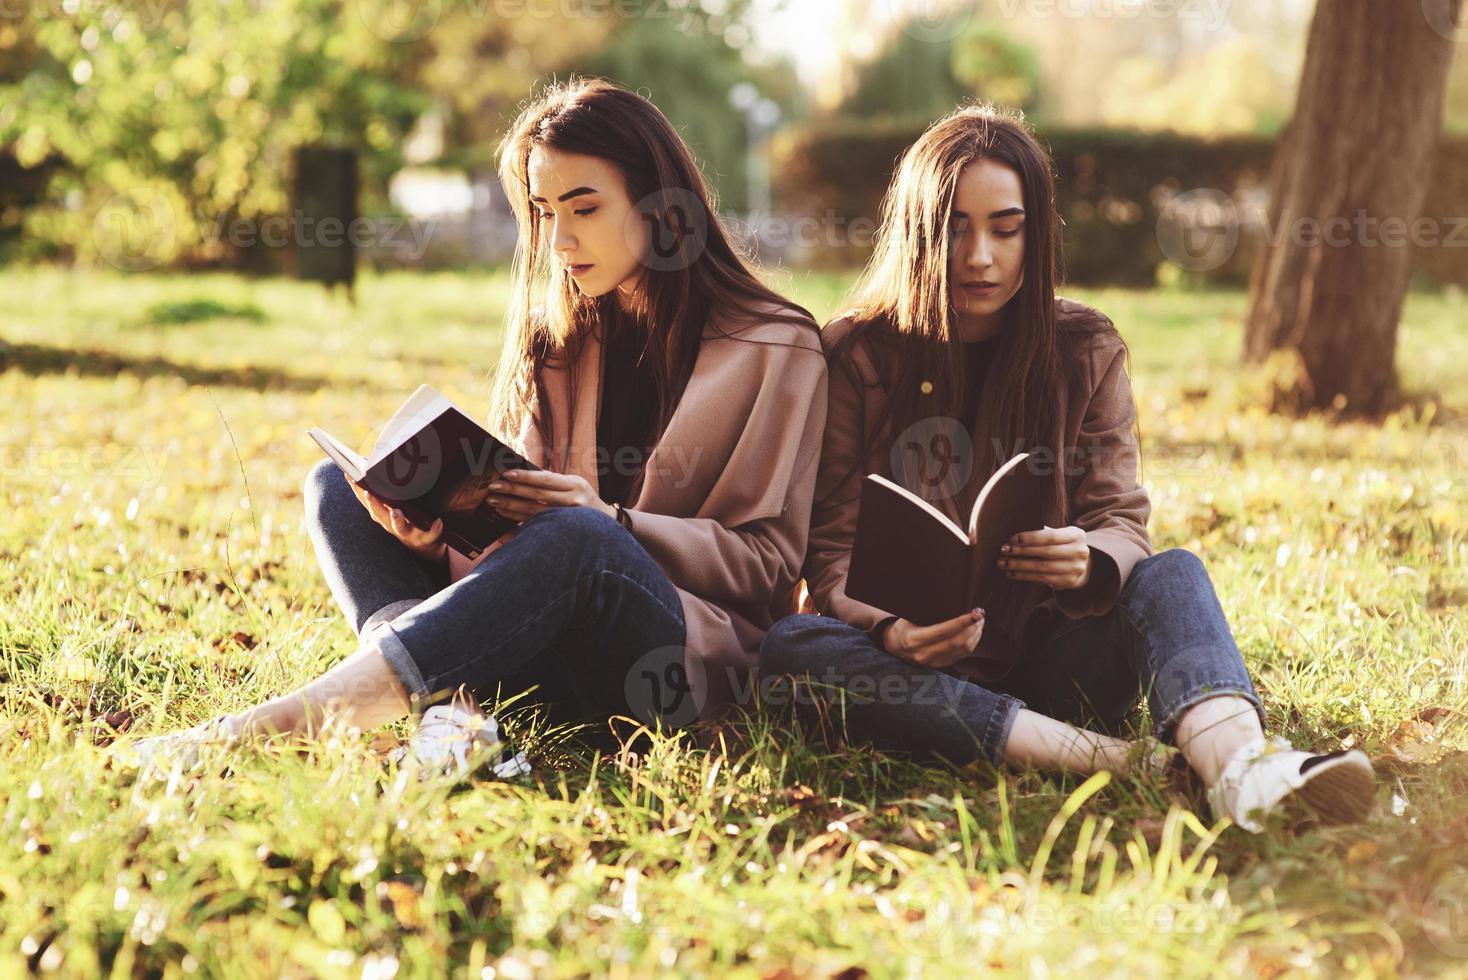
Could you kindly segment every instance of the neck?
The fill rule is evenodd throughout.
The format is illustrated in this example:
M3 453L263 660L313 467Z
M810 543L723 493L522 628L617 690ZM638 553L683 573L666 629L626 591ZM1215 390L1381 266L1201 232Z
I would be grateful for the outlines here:
M997 312L983 317L954 316L954 326L961 340L966 343L990 340L998 336L1001 331L1002 321L1001 315Z

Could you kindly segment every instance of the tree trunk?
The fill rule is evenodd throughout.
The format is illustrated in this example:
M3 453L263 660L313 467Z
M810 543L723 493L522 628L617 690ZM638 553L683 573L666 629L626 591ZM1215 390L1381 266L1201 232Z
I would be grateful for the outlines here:
M1418 220L1441 128L1444 94L1461 0L1317 0L1294 114L1278 146L1270 177L1270 204L1266 237L1253 267L1244 361L1259 364L1283 349L1291 374L1272 407L1299 410L1330 407L1355 414L1377 414L1390 408L1399 398L1394 357L1399 318L1409 279L1413 241L1444 229L1422 227Z

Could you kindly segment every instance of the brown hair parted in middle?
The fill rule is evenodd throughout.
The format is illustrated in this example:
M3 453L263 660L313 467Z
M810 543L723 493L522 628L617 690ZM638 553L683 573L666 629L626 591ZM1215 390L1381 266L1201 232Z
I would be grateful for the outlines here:
M854 324L831 352L831 368L854 372L852 361L842 353L863 339L877 351L892 354L876 358L887 397L884 410L868 431L890 438L922 418L959 415L965 382L962 340L956 328L950 288L950 226L958 181L966 166L983 159L1001 164L1016 172L1022 189L1026 227L1021 286L1004 308L994 358L1003 369L983 397L994 405L991 431L974 433L974 472L983 478L1015 453L1046 447L1061 460L1056 402L1061 389L1083 368L1079 334L1115 330L1101 315L1068 317L1058 323L1055 291L1062 263L1051 158L1019 116L985 104L961 107L933 124L903 155L884 200L874 254L851 291L840 315ZM1056 513L1064 515L1067 505L1065 466L1054 465Z
M538 148L605 159L621 174L638 220L647 221L656 254L641 257L642 277L628 313L640 321L647 336L646 354L656 379L659 433L666 427L692 371L704 330L711 325L724 336L722 325L784 320L816 328L813 316L762 284L730 239L715 209L715 200L692 153L665 116L648 99L601 79L577 79L545 87L523 110L500 144L499 172L519 229L505 339L492 397L494 422L513 432L535 399L542 405L536 422L547 441L553 426L539 393L539 367L546 359L567 354L596 324L619 314L614 295L583 296L566 269L555 260L530 197L530 154Z

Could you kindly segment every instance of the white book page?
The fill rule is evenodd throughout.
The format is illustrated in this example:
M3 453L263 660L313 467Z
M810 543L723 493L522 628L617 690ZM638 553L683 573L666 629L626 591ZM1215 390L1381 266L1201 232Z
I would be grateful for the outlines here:
M308 433L337 465L354 481L360 481L367 468L366 460L359 454L352 450L333 436L319 428L311 428Z
M431 386L423 383L404 403L387 422L375 443L368 469L397 449L417 432L451 406L448 399Z
M992 489L996 485L1013 469L1024 461L1031 454L1024 452L1013 457L992 474L979 494L971 511L967 539L971 543L976 542L978 529L982 508Z
M971 540L958 525L953 522L950 518L927 501L896 483L878 474L868 474L867 479L875 481L891 489L915 503L936 519L956 537L961 541L967 543Z

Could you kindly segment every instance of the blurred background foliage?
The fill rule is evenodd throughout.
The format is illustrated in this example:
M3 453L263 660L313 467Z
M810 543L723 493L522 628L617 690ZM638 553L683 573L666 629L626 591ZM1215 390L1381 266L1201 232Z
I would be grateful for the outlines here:
M1126 16L1122 3L1081 16L1066 5L957 5L953 21L924 21L918 0L420 0L13 0L0 11L0 259L97 263L108 233L106 207L135 194L164 203L177 228L170 264L250 268L259 263L217 234L229 221L288 214L291 152L318 142L359 151L363 214L390 215L402 210L388 192L394 177L411 167L492 180L495 145L517 107L542 83L574 73L604 75L647 94L668 114L700 156L727 212L746 216L766 203L755 180L764 169L773 174L773 206L781 214L873 219L895 155L931 120L966 99L986 99L1023 109L1056 151L1075 278L1096 282L1152 283L1160 267L1151 228L1170 195L1200 186L1247 194L1262 180L1276 138L1290 111L1312 5L1311 0L1251 0L1190 6L1191 16ZM833 247L780 252L778 260L849 266L865 257L861 245L842 239ZM1468 132L1468 72L1456 65L1448 86L1446 134ZM1421 263L1425 282L1468 282L1459 255L1439 249ZM1430 199L1439 214L1468 213L1454 180L1436 177ZM767 126L751 131L753 115L734 93L741 88L756 95ZM1239 281L1246 254L1208 277Z

